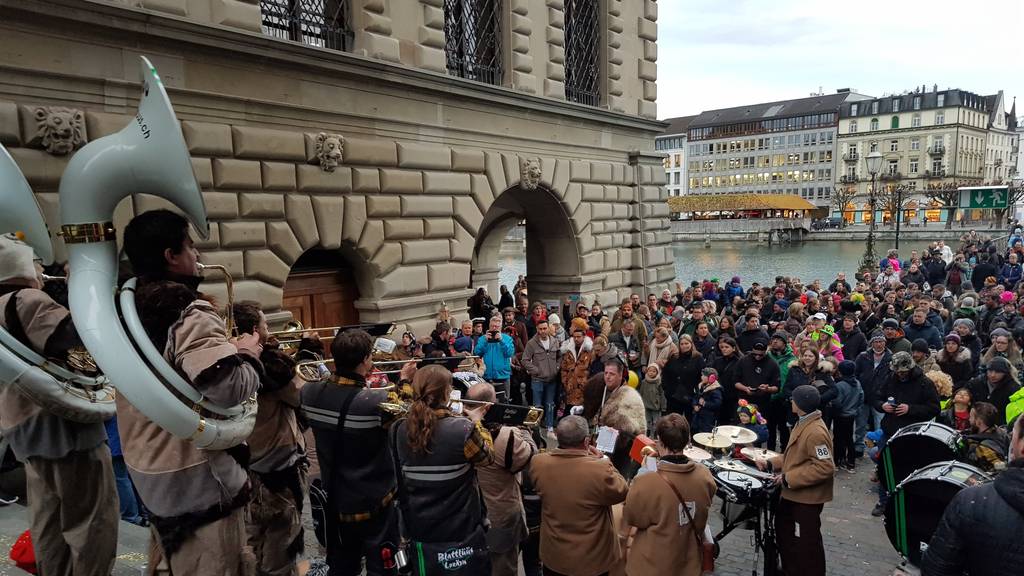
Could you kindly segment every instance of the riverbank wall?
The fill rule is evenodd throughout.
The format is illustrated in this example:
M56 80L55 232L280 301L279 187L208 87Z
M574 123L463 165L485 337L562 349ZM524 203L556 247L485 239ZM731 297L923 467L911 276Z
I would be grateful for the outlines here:
M939 226L933 227L916 227L900 229L900 242L929 242L939 240L958 242L960 237L970 229L964 228L947 229ZM711 242L722 241L759 241L758 232L700 232L692 233L674 233L673 238L675 242L703 242L709 238ZM803 238L803 242L826 241L866 241L869 229L860 227L851 227L844 229L832 229L808 232ZM895 241L896 231L887 227L876 229L875 234L876 241ZM1006 232L1003 228L993 229L973 228L980 233L994 237L1004 236ZM763 235L759 238L763 241Z

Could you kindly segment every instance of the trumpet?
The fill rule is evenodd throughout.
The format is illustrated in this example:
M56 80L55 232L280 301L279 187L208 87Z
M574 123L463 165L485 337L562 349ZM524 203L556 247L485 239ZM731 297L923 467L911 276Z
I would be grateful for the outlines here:
M233 279L225 266L220 265L197 263L197 266L200 272L208 270L218 270L224 275L227 295L227 305L225 318L226 330L229 336L235 336L235 328L233 314L233 306L234 302L233 291Z
M490 408L484 416L483 421L488 423L531 428L538 426L543 420L544 410L540 408L466 399L462 398L458 399L449 399L448 405L449 409L457 409L458 405L485 406ZM397 417L402 417L406 415L410 407L410 403L380 403L380 408L387 413Z
M474 365L479 356L469 355L465 356L444 356L421 358L415 358L403 360L374 361L374 367L388 365L402 365L419 362L434 363L443 363L448 360L458 359L460 362L456 368L468 369ZM305 381L310 382L322 380L319 373L320 367L334 362L334 358L303 361L296 364L295 369L295 374ZM375 374L397 374L401 372L401 368L375 372Z
M53 276L45 274L41 274L40 276L44 282L55 281L59 281L66 282L68 277L64 276Z

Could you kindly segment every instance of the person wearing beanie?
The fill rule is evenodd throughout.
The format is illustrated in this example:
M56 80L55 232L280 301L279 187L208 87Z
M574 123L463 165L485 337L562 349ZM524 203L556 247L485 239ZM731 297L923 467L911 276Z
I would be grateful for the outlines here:
M911 348L911 342L905 336L904 332L900 327L898 320L891 318L886 318L882 323L882 332L886 339L886 345L889 350L894 353L901 352L910 352Z
M869 430L879 429L883 413L873 408L878 389L889 378L892 353L886 348L887 340L881 332L875 332L870 338L868 350L862 353L854 360L856 367L856 376L864 393L864 400L856 422L854 448L858 459L866 452L865 437Z
M839 376L835 384L837 396L833 403L833 429L836 455L835 455L836 466L853 473L856 462L856 454L854 442L855 423L864 401L864 392L856 376L856 365L854 361L844 360L838 366Z
M926 374L931 371L940 369L933 357L932 357L928 342L921 338L917 338L912 342L911 355L916 365Z
M821 514L824 504L833 500L834 468L832 439L819 411L820 395L813 385L800 385L793 390L791 406L798 419L784 453L770 459L759 458L754 461L760 469L775 473L775 482L783 487L775 518L775 531L784 573L805 576L825 576L826 563L821 531Z
M843 316L840 329L835 333L841 343L841 348L844 359L853 360L862 352L867 349L868 344L867 339L858 326L857 317L853 314L848 313Z
M943 349L934 354L934 358L941 371L950 376L955 390L965 386L974 375L974 370L970 350L962 345L960 336L955 332L950 332L944 339Z
M998 421L1002 423L1006 422L1006 408L1009 404L1011 396L1021 389L1018 372L1006 358L997 355L988 362L985 373L978 376L969 382L968 387L975 402L986 402L995 406L998 414Z
M982 354L982 342L980 337L976 334L975 329L976 324L973 320L966 318L954 319L953 326L953 332L960 336L961 346L969 350L971 355L972 367L978 367Z
M743 287L741 285L741 280L739 276L734 276L726 286L725 289L726 302L731 304L736 297L744 298L745 294Z
M567 333L562 325L561 317L557 313L553 313L548 317L549 333L554 339L559 346L568 338Z
M709 432L714 428L718 420L718 413L721 408L723 400L722 386L718 381L718 373L716 369L708 367L703 369L700 382L693 403L693 416L692 420L694 433Z
M790 405L784 389L780 387L779 391L771 395L770 402L766 411L768 423L768 431L767 448L774 451L778 448L780 452L784 450L789 438L788 418L790 413ZM774 332L769 342L768 357L775 362L779 369L779 381L784 384L787 382L788 375L790 368L795 362L796 358L789 343L789 333L782 330Z
M86 424L69 421L46 410L13 385L0 386L0 431L18 459L25 467L31 534L38 568L42 574L109 574L113 568L117 541L119 509L112 459L103 423ZM71 350L82 346L69 312L43 291L33 249L14 235L2 235L0 239L0 312L0 326L23 344L47 358L65 361Z
M884 413L881 423L881 428L885 438L891 438L899 429L909 425L930 420L939 414L940 408L939 398L934 385L917 365L910 353L898 352L893 355L890 364L891 375L881 386L874 402L875 409ZM892 486L886 486L886 481L880 481L879 486L879 500L872 512L872 516L881 516L884 512ZM885 478L884 474L879 469L879 478Z

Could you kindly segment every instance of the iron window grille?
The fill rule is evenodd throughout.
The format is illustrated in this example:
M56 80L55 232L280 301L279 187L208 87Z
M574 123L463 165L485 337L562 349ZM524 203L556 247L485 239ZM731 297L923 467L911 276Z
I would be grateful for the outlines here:
M444 0L444 29L446 37L445 49L447 69L451 75L490 84L500 84L502 80L501 54L499 41L500 29L501 0Z
M350 28L350 0L261 0L260 5L262 16L262 32L269 36L299 42L308 45L343 51L351 50L353 35Z
M599 84L600 75L599 64L599 21L598 8L600 3L594 0L566 0L564 7L565 57L565 94L569 101L595 106L599 104L600 95Z

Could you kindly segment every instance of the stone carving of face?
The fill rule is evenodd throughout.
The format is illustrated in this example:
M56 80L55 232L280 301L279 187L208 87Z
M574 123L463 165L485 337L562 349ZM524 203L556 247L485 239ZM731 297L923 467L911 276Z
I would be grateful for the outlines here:
M63 107L56 107L47 106L36 108L34 112L37 125L37 132L35 139L51 154L61 156L66 155L85 144L85 132L84 115L82 111Z
M542 176L542 172L539 159L534 158L524 160L521 166L521 187L527 190L535 190L539 185Z
M333 172L340 165L343 153L344 139L342 136L335 134L329 134L321 132L317 135L316 142L316 155L322 170L329 172Z

